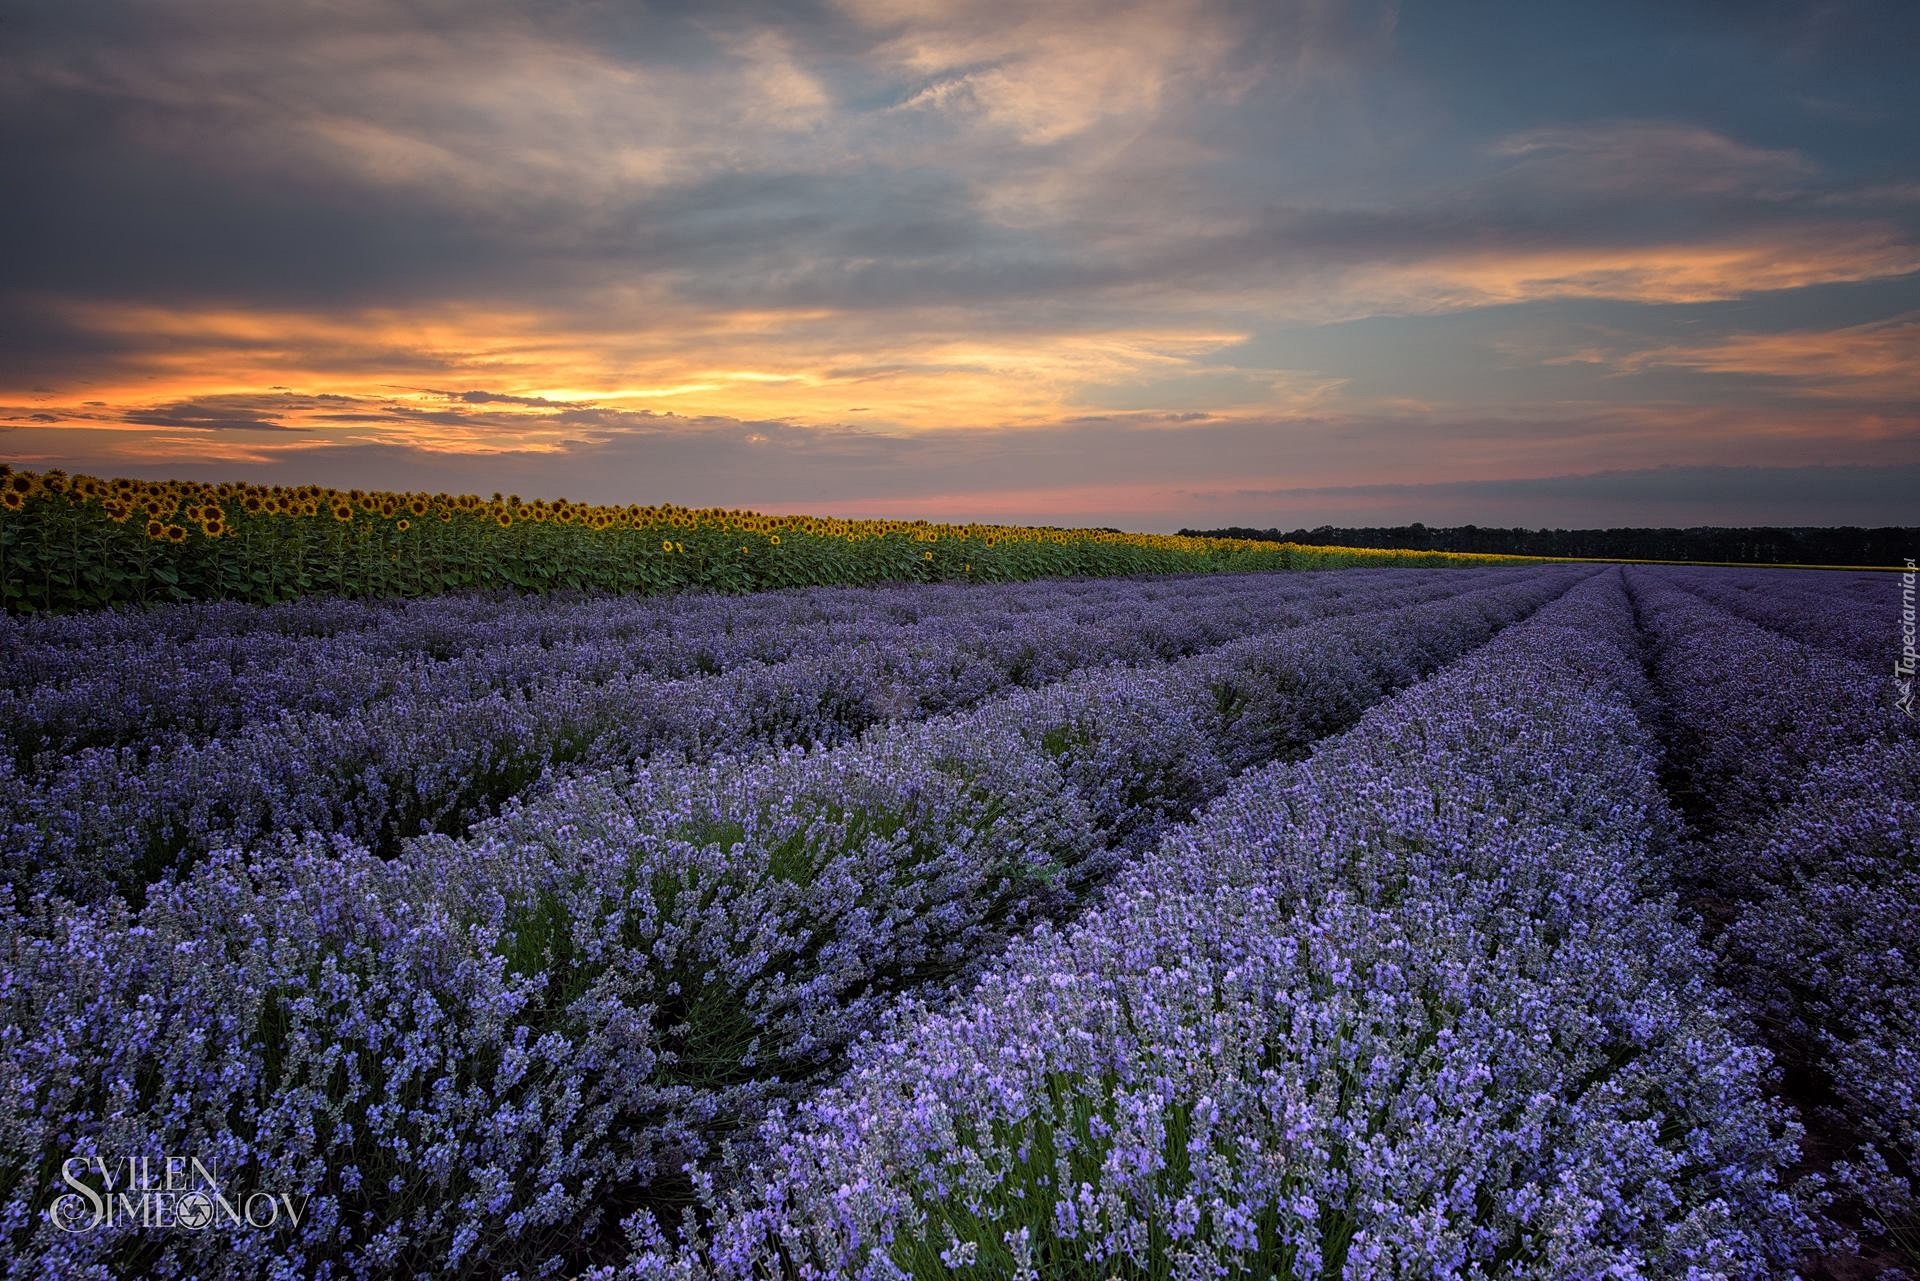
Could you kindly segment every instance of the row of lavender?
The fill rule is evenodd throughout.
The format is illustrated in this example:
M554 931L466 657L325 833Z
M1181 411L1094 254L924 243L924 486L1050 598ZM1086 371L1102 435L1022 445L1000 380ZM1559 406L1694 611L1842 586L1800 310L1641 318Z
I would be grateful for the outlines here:
M1157 662L1319 618L1399 606L1509 579L1422 575L1250 577L1229 597L1211 580L1189 580L1180 591L1149 583L1108 590L1099 605L1032 609L1046 597L986 592L921 622L890 622L886 594L874 593L873 609L810 633L811 645L778 662L744 660L718 675L673 679L619 669L633 638L614 634L599 651L587 635L565 647L519 646L494 654L465 647L460 658L422 668L423 679L382 682L376 663L363 674L373 688L350 711L285 711L204 741L174 735L58 756L43 752L24 770L0 756L0 847L13 885L89 899L139 888L218 847L250 848L282 836L325 831L391 854L406 837L435 832L456 835L555 768L606 769L664 756L692 759L845 741L872 725L964 709L1011 686L1051 682L1078 668L1118 662ZM323 667L325 679L350 687L360 668ZM76 696L71 684L57 693L63 704Z
M1685 882L1716 927L1726 974L1803 1082L1797 1092L1813 1110L1809 1120L1839 1157L1835 1172L1842 1192L1857 1200L1867 1227L1920 1265L1920 929L1920 726L1896 708L1887 664L1798 641L1723 611L1695 594L1688 574L1634 570L1630 579L1655 646L1655 671L1674 726L1674 766L1698 840ZM1837 629L1866 630L1842 607L1782 618L1812 639ZM1875 602L1882 650L1889 653L1897 619L1884 576Z
M1099 580L972 587L949 585L771 592L750 596L599 597L568 601L464 598L363 602L317 597L265 608L227 603L187 605L138 613L0 618L0 730L22 764L42 752L69 753L89 747L172 746L235 733L262 720L304 711L341 715L396 696L421 704L526 690L565 676L594 682L640 674L662 679L715 674L750 663L774 663L808 653L915 635L906 625L997 623L1012 614L1027 628L1099 626L1114 616L1181 602L1197 616L1216 606L1230 611L1243 594L1217 576L1168 580ZM1358 580L1344 573L1332 577L1262 576L1261 595L1338 596Z
M880 728L843 747L567 779L462 839L413 840L387 861L338 841L253 857L216 853L183 880L155 886L139 910L114 900L79 908L40 900L1 917L0 1225L18 1275L94 1275L136 1267L153 1276L537 1274L608 1256L622 1215L692 1195L681 1168L828 1073L903 995L941 1004L973 978L1009 938L1074 906L1126 851L1141 851L1226 787L1235 768L1290 755L1559 595L1592 570L1554 570L1386 614L1340 618L1235 643L1167 667L1092 671L1044 689L1013 691L969 713ZM281 1183L311 1195L297 1230L60 1234L40 1212L64 1157L195 1151L237 1189Z
M1687 589L1728 613L1814 646L1877 666L1889 666L1897 655L1898 579L1884 572L1809 573L1805 571L1757 569L1676 569L1662 571L1662 581Z
M1704 950L1666 892L1677 826L1658 780L1658 746L1634 710L1646 698L1638 634L1617 572L1607 572L1323 745L1306 763L1248 773L1192 827L1175 831L1076 926L1024 940L967 997L942 1009L903 1006L841 1084L773 1117L703 1195L709 1217L672 1242L651 1215L629 1220L635 1250L620 1278L1258 1277L1741 1277L1787 1274L1809 1226L1780 1179L1796 1153L1792 1123L1766 1098L1767 1055L1746 1045Z

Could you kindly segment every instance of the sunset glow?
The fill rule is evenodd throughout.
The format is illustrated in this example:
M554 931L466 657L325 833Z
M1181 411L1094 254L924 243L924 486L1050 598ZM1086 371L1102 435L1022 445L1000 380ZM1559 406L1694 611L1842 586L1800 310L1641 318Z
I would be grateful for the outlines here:
M160 6L115 0L85 7L32 2L0 27L0 136L13 193L0 206L14 265L0 287L0 456L23 465L122 474L561 493L597 501L737 505L843 514L1172 527L1403 520L1503 523L1876 523L1911 516L1920 463L1920 178L1910 144L1920 101L1897 51L1920 35L1909 7L1595 8L1576 23L1527 5L1479 15L1477 37L1437 9L1365 4L1046 6L848 0L802 19L764 6L653 12L587 5L539 15L511 3Z

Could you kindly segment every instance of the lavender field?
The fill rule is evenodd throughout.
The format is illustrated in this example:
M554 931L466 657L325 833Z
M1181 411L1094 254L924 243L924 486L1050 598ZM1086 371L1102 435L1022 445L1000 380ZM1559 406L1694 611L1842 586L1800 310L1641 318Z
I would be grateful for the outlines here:
M1562 565L787 590L746 596L206 604L0 621L0 1274L27 1277L1151 1278L1920 1276L1920 730L1896 703L1897 575ZM112 1194L178 1158L211 1220L152 1223Z

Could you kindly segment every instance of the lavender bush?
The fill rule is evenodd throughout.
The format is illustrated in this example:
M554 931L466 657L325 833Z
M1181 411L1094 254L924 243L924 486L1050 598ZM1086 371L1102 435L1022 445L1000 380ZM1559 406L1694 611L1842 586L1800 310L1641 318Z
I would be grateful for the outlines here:
M1626 601L1613 577L1587 585L1431 682L1377 708L1302 765L1252 772L1190 829L1174 832L1075 928L1035 934L950 1011L905 1005L882 1039L862 1046L847 1082L774 1117L743 1151L731 1190L708 1183L709 1227L676 1246L649 1216L636 1218L629 1277L1235 1276L1755 1276L1788 1268L1806 1223L1778 1182L1794 1135L1764 1096L1765 1054L1741 1043L1703 952L1661 891L1673 826L1630 694L1642 679Z
M1782 1185L1800 1138L1758 1034L1828 1081L1852 1144L1838 1177L1892 1216L1913 1166L1915 836L1920 836L1920 739L1891 717L1882 676L1852 654L1883 580L1580 568L806 592L745 598L205 606L85 619L0 620L0 800L11 897L0 905L0 1275L15 1277L1078 1277L1331 1276L1736 1277L1790 1275L1816 1229ZM262 1229L60 1231L45 1215L64 1159L194 1153L231 1188L293 1192L301 1221ZM89 635L114 671L86 675Z
M1824 645L1805 644L1721 610L1691 590L1687 576L1635 570L1632 582L1653 643L1655 670L1675 728L1675 761L1697 837L1685 879L1716 926L1727 975L1790 1061L1813 1079L1806 1093L1822 1129L1844 1153L1835 1172L1864 1206L1866 1226L1920 1260L1920 954L1912 922L1920 919L1920 731L1893 706L1885 670Z
M1195 583L1197 596L1139 583L1140 598L1012 612L988 607L1007 591L980 592L982 608L911 623L894 619L904 605L858 620L864 641L833 627L777 663L745 661L713 676L666 679L616 670L628 639L584 658L575 645L557 658L540 645L523 668L515 654L477 658L455 675L408 681L346 713L306 711L263 717L228 736L198 741L176 736L61 755L47 751L13 767L21 782L0 801L0 848L12 883L84 898L131 891L215 848L250 848L279 835L340 834L389 855L405 837L433 832L457 834L557 766L629 767L661 755L690 759L843 741L872 725L967 707L1009 686L1048 682L1084 665L1161 662L1248 633L1299 625L1316 617L1397 606L1503 579L1317 579L1322 591L1271 576L1251 581L1230 606L1214 601L1218 579ZM352 671L335 668L334 683L352 687Z
M1801 571L1754 569L1730 570L1675 569L1662 571L1664 582L1686 589L1723 610L1791 638L1877 666L1891 659L1895 649L1889 620L1897 617L1899 602L1897 577L1884 573L1809 573Z
M842 748L563 778L462 840L413 840L388 860L336 839L253 853L216 852L184 880L155 884L139 913L114 901L74 908L42 896L3 919L7 957L4 1224L23 1269L139 1268L153 1275L558 1273L618 1241L612 1222L636 1207L664 1211L692 1191L680 1169L829 1070L901 993L936 1001L968 983L1007 939L1074 906L1114 863L1226 786L1227 768L1208 735L1228 729L1216 686L1280 673L1289 653L1314 661L1263 703L1268 747L1292 746L1559 594L1587 570L1521 575L1411 611L1424 646L1416 658L1390 661L1338 638L1376 625L1338 618L1271 641L1248 641L1156 672L1103 669L1039 691L1017 690L970 713L884 727ZM39 1212L49 1170L71 1152L206 1152L242 1187L280 1178L313 1193L309 1219L293 1234L58 1234ZM111 980L79 986L62 977L111 964Z
M902 650L919 641L977 643L1012 618L1046 638L1014 675L1022 683L1040 683L1071 670L1060 656L1131 628L1123 658L1169 657L1264 626L1263 609L1287 599L1320 609L1378 586L1378 580L1352 573L1261 575L1239 587L1218 577L782 591L743 597L690 594L657 598L506 599L444 598L358 602L316 597L281 605L191 604L144 611L0 618L0 736L21 763L93 747L173 746L233 735L262 719L303 711L343 715L382 700L441 701L531 689L562 676L596 683L641 674L662 679L716 675L746 663L775 663L803 653L880 644ZM1392 573L1400 591L1415 597L1486 583L1490 570Z

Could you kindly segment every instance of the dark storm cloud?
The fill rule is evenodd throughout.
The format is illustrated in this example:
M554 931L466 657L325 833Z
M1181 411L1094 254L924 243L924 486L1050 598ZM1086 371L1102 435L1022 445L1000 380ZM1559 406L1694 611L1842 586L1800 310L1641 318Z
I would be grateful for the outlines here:
M541 397L529 397L482 390L471 390L458 392L427 388L408 389L468 404L512 404L534 407L550 408L559 407L565 403Z
M242 397L227 397L200 401L176 402L126 414L120 420L133 425L213 431L249 430L254 431L287 432L304 430L281 420L274 411L288 412L294 407L272 400L254 400Z

